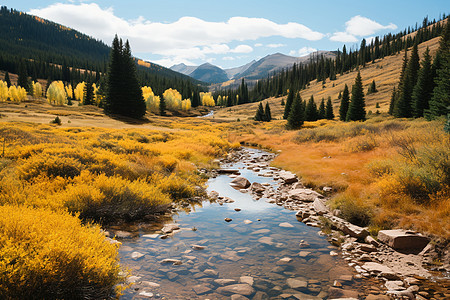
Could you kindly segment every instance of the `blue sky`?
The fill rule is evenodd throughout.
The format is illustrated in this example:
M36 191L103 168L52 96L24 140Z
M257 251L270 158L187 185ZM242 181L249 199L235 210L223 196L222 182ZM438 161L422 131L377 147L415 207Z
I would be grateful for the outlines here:
M438 19L442 13L449 14L449 0L379 0L375 1L325 0L320 1L286 0L271 1L261 0L240 1L232 0L218 1L212 0L106 1L63 1L46 0L36 1L14 0L3 0L2 5L36 15L73 28L110 44L115 33L125 39L129 39L133 53L137 57L169 67L174 64L181 63L196 65L207 62L226 68L235 67L277 52L294 56L302 56L317 50L336 50L345 44L349 47L356 47L364 37L368 40L375 36L398 31L421 22L425 16Z

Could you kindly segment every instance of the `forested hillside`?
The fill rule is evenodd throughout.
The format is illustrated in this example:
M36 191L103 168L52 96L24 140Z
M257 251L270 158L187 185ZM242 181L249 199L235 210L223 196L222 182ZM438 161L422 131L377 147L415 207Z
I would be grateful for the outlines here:
M26 73L34 82L38 78L42 79L59 80L66 82L76 83L84 80L98 82L102 74L106 72L107 62L109 58L110 48L102 42L65 26L52 22L3 6L0 10L0 70L7 71L18 75L21 64L25 65ZM168 88L176 88L187 97L190 91L198 89L199 82L194 80L189 77L158 65L137 60L138 66L138 76L142 85L151 85L155 93L161 94Z

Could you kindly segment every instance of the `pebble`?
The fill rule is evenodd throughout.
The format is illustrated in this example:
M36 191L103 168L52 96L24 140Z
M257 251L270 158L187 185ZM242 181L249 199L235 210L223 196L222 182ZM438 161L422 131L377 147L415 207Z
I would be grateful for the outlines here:
M230 218L225 218L225 220L224 218L225 222L230 222L233 220Z

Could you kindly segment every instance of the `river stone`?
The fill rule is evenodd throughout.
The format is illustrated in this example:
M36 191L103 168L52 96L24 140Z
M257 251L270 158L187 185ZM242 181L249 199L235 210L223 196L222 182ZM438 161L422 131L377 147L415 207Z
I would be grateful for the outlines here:
M224 287L220 287L215 291L218 293L225 295L229 295L238 294L246 296L253 294L255 290L249 285L247 284L231 284L233 285L222 286Z
M257 291L253 297L252 300L268 300L269 298L268 294L262 291Z
M212 269L206 269L202 272L205 274L211 277L218 277L218 272Z
M394 230L383 230L379 231L378 236L378 240L397 250L409 250L407 249L416 250L422 250L429 242L429 238L426 237L418 233L400 229L396 229Z
M146 281L142 281L141 284L148 287L155 288L159 288L160 286L160 284L154 282Z
M191 248L195 250L204 250L206 247L207 246L197 245L192 245Z
M380 275L383 274L383 277L388 278L394 278L396 275L394 271L388 267L384 265L374 262L367 262L362 265L362 267L363 269L371 273L380 274Z
M298 254L299 256L304 258L305 257L309 256L311 253L310 251L300 251Z
M237 281L233 279L216 279L215 278L214 283L221 286L229 285L238 283L237 282Z
M174 265L178 265L182 264L182 261L177 259L172 259L166 258L168 259L164 259L159 263L163 264L167 264L172 263Z
M288 286L293 289L306 288L308 284L306 281L300 279L290 278L286 281Z
M285 258L281 258L279 261L279 262L286 263L292 262L292 258L288 257L283 257Z
M259 242L266 245L273 245L274 243L272 238L270 237L262 237L258 239L258 243Z
M290 172L286 171L282 171L278 173L281 180L283 180L285 184L290 184L298 181L298 179L296 175Z
M175 230L176 230L180 229L179 225L175 224L166 224L161 230L164 234L167 234L171 233Z
M155 234L157 233L153 234L148 234L142 235L142 238L146 238L155 239L159 237L159 234Z
M236 188L245 189L249 187L250 186L250 182L245 178L241 176L239 176L231 181L230 185L231 185Z
M292 295L295 299L302 300L322 300L322 298L317 296L310 295L299 292L296 292L296 293Z
M318 193L312 190L308 189L299 188L297 189L289 190L288 195L290 199L298 201L311 202L315 201L315 199L323 196Z
M392 299L388 296L384 295L378 295L370 294L364 299L367 300L389 300Z
M245 225L246 223L247 225L253 223L251 220L245 220L243 221Z
M134 251L131 255L131 257L133 260L137 260L145 256L145 254L135 251L135 253Z
M231 296L231 300L248 300L250 299L242 295L238 294L235 294Z
M129 276L126 281L128 282L126 283L135 283L139 282L142 277L138 276L137 276L131 275L133 276Z
M254 278L250 276L241 276L239 279L239 283L243 283L247 284L251 286L253 286L254 280Z
M405 288L403 286L403 281L398 280L400 281L389 281L385 282L385 287L386 285L387 290L392 291L396 291L405 290Z
M317 214L321 215L325 214L329 212L328 208L327 208L322 200L318 198L316 198L313 203L313 207Z
M224 219L225 222L231 222L232 220L232 219L227 217L227 218Z
M265 187L261 184L257 182L253 182L251 185L251 190L255 193L260 194L264 192L265 191Z
M349 298L358 299L358 292L356 291L343 289L334 287L330 287L329 290L329 299L339 299L344 300L341 298Z
M132 238L132 233L125 231L116 231L115 234L116 237L120 239L123 239Z
M154 294L150 292L144 291L143 291L139 293L139 296L147 298L153 298Z
M253 235L255 235L268 233L271 231L268 229L259 229L261 230L257 230L251 233Z
M281 223L280 222L279 227L287 228L291 228L295 227L291 224L287 222L282 222L284 223Z
M193 285L192 289L197 295L201 295L206 294L212 291L212 289L209 284L202 285L204 284Z

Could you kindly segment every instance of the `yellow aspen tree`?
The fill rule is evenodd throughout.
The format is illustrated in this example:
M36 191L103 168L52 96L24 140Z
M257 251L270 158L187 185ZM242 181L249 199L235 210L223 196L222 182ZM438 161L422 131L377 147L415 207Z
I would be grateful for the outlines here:
M65 86L65 90L67 98L72 98L73 94L73 88L71 84L67 84L69 85Z
M168 109L179 110L181 109L181 105L182 97L180 93L175 89L168 88L163 94L164 99L166 104L166 106Z
M79 101L82 105L84 98L84 91L86 83L84 81L82 82L77 84L77 85L74 92L75 92L75 99Z
M207 106L215 106L215 102L213 97L211 93L209 92L207 93L201 92L200 95L202 105Z
M191 100L189 99L184 99L186 100L182 100L182 109L183 111L187 111L190 110L191 106Z
M4 102L7 101L10 96L9 94L9 90L6 82L1 80L0 81L0 101Z
M159 96L155 96L151 88L152 87L145 86L143 87L142 88L143 96L146 103L147 110L155 113L159 112L160 98Z
M61 106L65 104L67 98L66 95L66 91L64 85L62 81L55 81L50 84L50 85L47 91L47 98L50 104L57 105Z
M43 92L42 85L38 82L32 82L33 88L33 96L37 98L38 97L42 97Z

